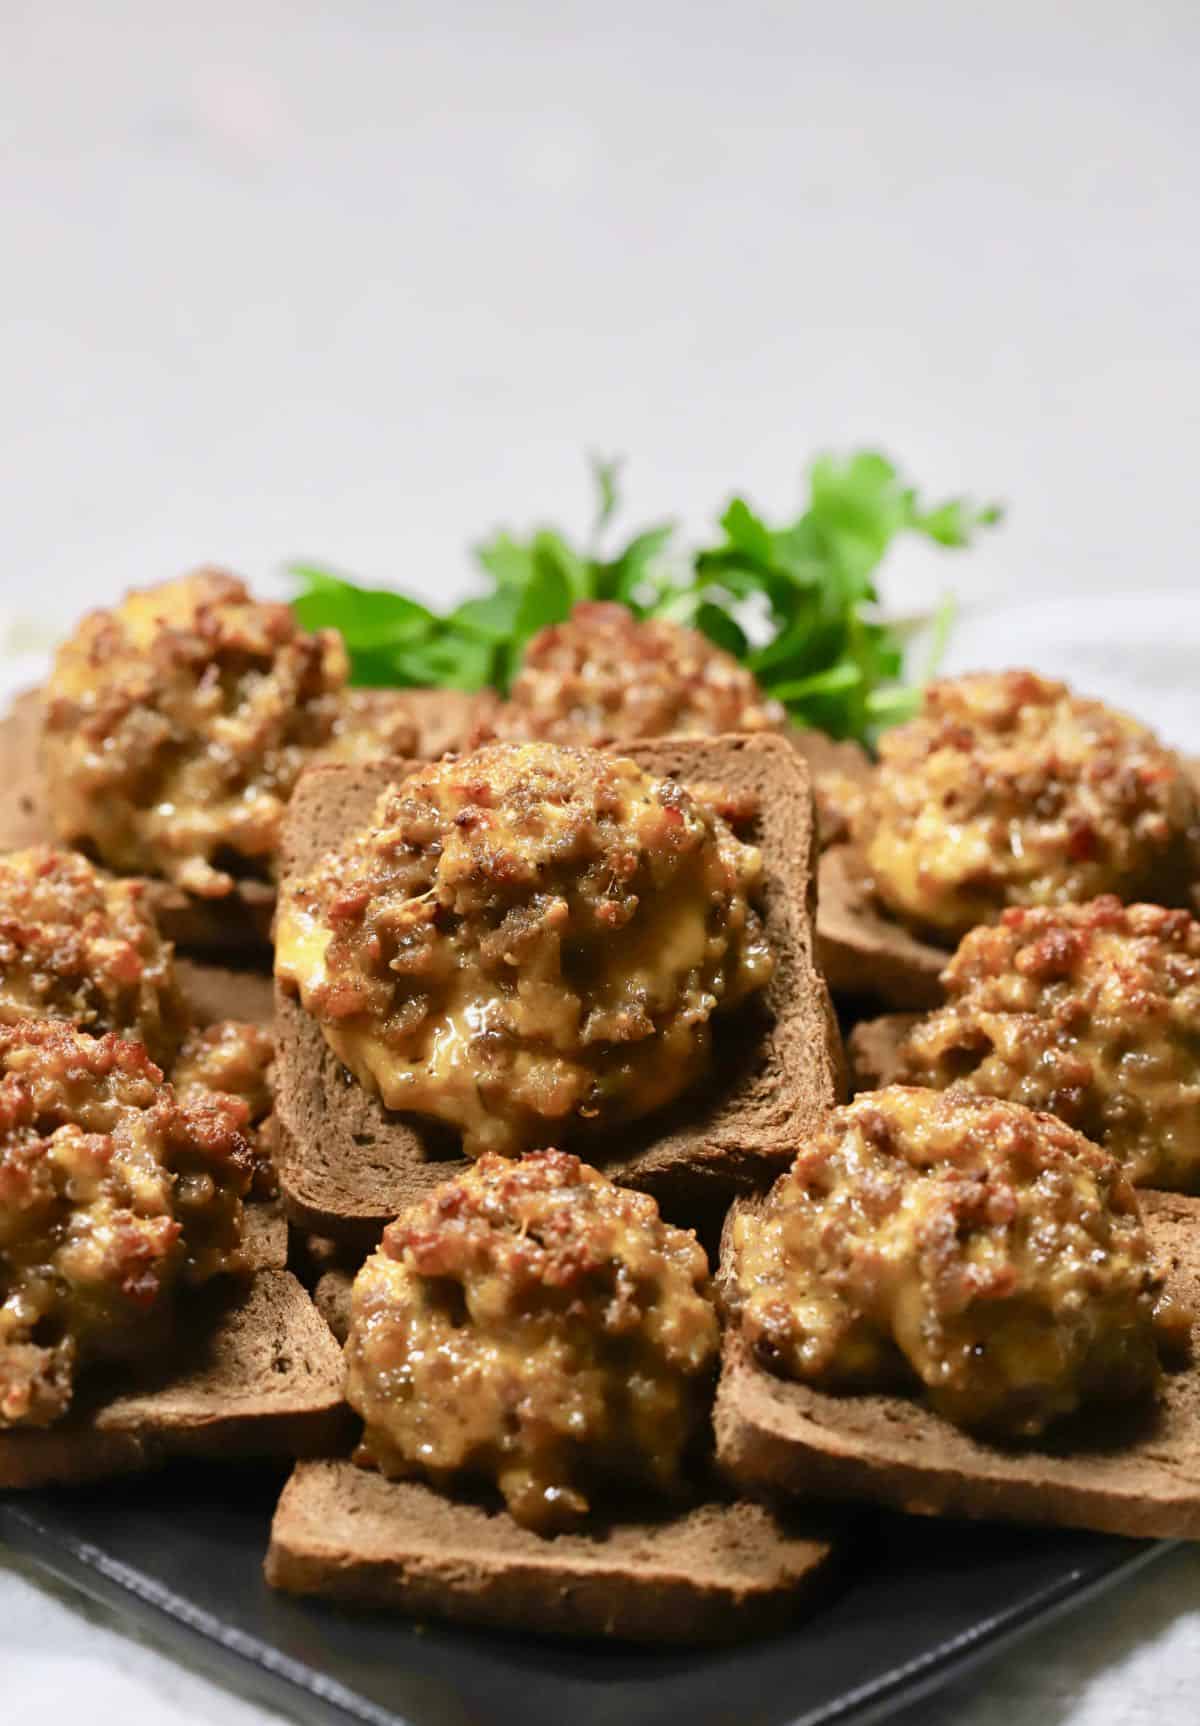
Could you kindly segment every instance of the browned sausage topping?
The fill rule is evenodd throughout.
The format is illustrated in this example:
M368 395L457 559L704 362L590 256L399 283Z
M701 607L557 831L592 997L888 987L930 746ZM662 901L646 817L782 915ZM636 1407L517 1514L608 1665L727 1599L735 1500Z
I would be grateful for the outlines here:
M1083 906L1007 911L999 925L968 934L942 976L949 1003L916 1025L901 1052L901 1078L942 1088L953 1084L1053 1112L1109 1152L1136 1184L1195 1191L1200 1185L1200 926L1187 912L1146 905L1123 906L1109 895Z
M624 605L601 602L577 603L568 621L545 628L530 640L508 701L482 722L478 738L499 737L513 740L544 739L566 743L600 745L616 740L679 734L713 734L781 729L787 720L783 709L763 693L752 674L698 631L666 620L638 621Z
M59 1022L26 1020L0 1026L0 1425L48 1425L68 1412L78 1373L94 1362L140 1359L163 1345L170 1333L175 1290L241 1268L241 1197L250 1182L251 1153L236 1111L217 1098L182 1105L142 1046L109 1035L96 1039Z
M733 1299L749 1342L774 1371L836 1389L887 1389L923 1385L933 1408L961 1425L999 1436L1030 1437L1085 1405L1152 1395L1159 1380L1159 1342L1179 1340L1191 1320L1163 1302L1163 1279L1140 1220L1135 1193L1118 1165L1053 1116L970 1094L893 1086L835 1110L757 1212L740 1214L734 1225L735 1279Z
M929 686L922 715L883 736L879 765L866 793L846 810L877 896L900 919L948 944L977 924L995 920L1006 905L1068 904L1104 894L1182 904L1194 872L1193 833L1197 823L1196 798L1181 761L1144 726L1094 700L1073 696L1064 685L1025 671L966 676Z
M360 1458L392 1477L419 1475L442 1487L471 1476L496 1483L516 1520L546 1533L572 1526L587 1514L596 1487L678 1492L709 1401L719 1338L705 1255L693 1235L662 1223L653 1199L616 1187L572 1156L544 1150L515 1162L490 1154L394 1222L355 1280L347 1360L347 1398L367 1424Z
M114 1031L144 1043L154 1060L167 1065L174 1059L187 1022L187 1011L176 981L171 947L162 940L146 905L144 882L109 878L78 854L45 846L0 856L0 1021L42 1017L68 1020L93 1033Z
M274 1163L273 1080L274 1040L270 1033L254 1023L226 1020L190 1030L170 1074L178 1099L185 1104L202 1104L213 1096L239 1122L254 1150L253 1197L272 1198L278 1189Z
M240 580L209 569L127 596L117 607L90 613L60 649L46 691L43 755L51 816L59 837L80 845L117 870L163 876L200 895L220 896L232 890L235 875L268 874L284 809L301 769L316 751L330 747L339 756L363 754L362 733L379 719L375 707L343 696L348 667L344 647L335 632L304 633L285 604L254 602ZM412 728L385 722L386 747L411 746Z
M383 796L372 827L329 855L305 882L289 884L279 902L276 969L300 994L339 1057L391 1107L438 1116L463 1131L466 1152L509 1152L642 1115L674 1098L700 1075L709 1055L712 1017L765 986L773 964L753 898L760 887L761 859L712 811L671 780L653 780L628 759L548 744L498 745L418 771Z
M232 1096L246 1102L249 1122L257 1124L270 1112L273 1100L270 1080L274 1049L273 1037L265 1029L253 1023L224 1020L190 1031L171 1074L173 1084L181 1096L204 1092Z
M178 981L171 944L162 940L147 907L143 880L112 878L78 854L45 846L0 857L0 1022L43 1017L67 1021L95 1035L110 1031L145 1045L150 1056L168 1072L178 1094L226 1093L248 1131L259 1127L271 1110L270 1069L273 1056L273 1038L258 1026L231 1021L190 1029L190 1011ZM273 1189L273 1176L264 1145L255 1185L263 1193Z

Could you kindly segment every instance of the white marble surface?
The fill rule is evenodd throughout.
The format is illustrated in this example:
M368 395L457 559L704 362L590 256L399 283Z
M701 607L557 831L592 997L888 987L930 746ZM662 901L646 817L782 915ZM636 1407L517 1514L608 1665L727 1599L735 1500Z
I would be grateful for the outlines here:
M463 543L500 520L585 519L584 447L628 453L631 511L703 521L736 484L781 510L815 447L881 443L933 490L975 488L1011 501L1009 526L965 561L909 549L888 572L891 597L908 608L953 582L973 604L953 649L958 664L1019 657L1131 703L1192 746L1200 493L1193 476L1200 418L1200 126L1195 93L1200 14L1192 0L1011 0L1001 8L932 0L716 5L704 0L414 5L408 0L210 0L201 8L131 0L8 0L0 9L0 532L0 603L10 647L49 637L84 604L210 558L264 580L297 553L442 594L469 579ZM912 1719L945 1726L1146 1726L1191 1718L1200 1677L1200 1559L1183 1552L1011 1653ZM265 1712L13 1564L0 1563L0 1656L7 1719L78 1708L97 1726L261 1726Z

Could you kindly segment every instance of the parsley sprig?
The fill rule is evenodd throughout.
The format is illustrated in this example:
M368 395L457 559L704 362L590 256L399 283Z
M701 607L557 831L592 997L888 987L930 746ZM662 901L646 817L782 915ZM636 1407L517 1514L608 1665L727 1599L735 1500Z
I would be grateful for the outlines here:
M740 495L727 504L711 542L687 548L673 521L658 522L614 543L614 524L619 512L619 462L593 460L596 516L583 546L550 526L519 537L503 531L474 549L489 587L442 615L398 591L364 588L310 564L291 567L301 587L293 607L304 628L336 627L346 640L356 685L508 689L530 637L546 625L565 619L576 602L587 599L617 600L640 618L663 617L693 625L752 669L764 689L784 704L794 721L865 742L914 710L920 689L904 683L905 634L880 615L875 575L890 546L903 533L915 534L946 548L962 548L1003 515L998 505L977 508L961 498L926 507L885 456L861 451L842 460L823 455L809 467L807 505L795 519L773 526ZM952 615L948 604L934 621L934 643L943 643Z

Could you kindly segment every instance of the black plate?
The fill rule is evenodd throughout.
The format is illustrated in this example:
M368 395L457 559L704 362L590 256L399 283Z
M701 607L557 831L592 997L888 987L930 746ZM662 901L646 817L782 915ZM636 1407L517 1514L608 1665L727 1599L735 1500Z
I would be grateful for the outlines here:
M22 1495L0 1500L0 1527L7 1542L93 1596L151 1621L179 1645L200 1638L217 1647L234 1681L314 1722L376 1726L480 1726L518 1721L527 1726L807 1726L875 1720L951 1678L1014 1636L1148 1560L1165 1546L1100 1536L883 1518L862 1529L837 1594L789 1632L730 1651L661 1653L414 1626L380 1615L346 1613L270 1593L260 1573L277 1479L192 1471L66 1495Z

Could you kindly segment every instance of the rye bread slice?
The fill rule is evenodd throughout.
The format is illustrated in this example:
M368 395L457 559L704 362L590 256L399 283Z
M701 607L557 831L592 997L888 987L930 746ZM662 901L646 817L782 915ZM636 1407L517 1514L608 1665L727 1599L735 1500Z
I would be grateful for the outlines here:
M862 860L853 846L839 842L830 845L828 834L818 877L817 912L817 959L835 996L859 996L902 1008L937 1005L941 999L940 975L950 955L913 935L872 901L863 882ZM814 781L830 772L852 781L868 778L875 766L863 747L807 730L792 730L788 738L804 757Z
M34 688L15 697L7 714L0 718L0 851L7 852L46 842L52 838L48 819L45 814L38 763L41 731L41 693Z
M832 845L820 858L817 930L817 958L833 995L865 997L899 1009L923 1009L941 1003L940 975L951 954L917 938L873 904L865 888L857 853L848 845Z
M221 1020L232 1019L248 1022L269 1030L274 1020L274 994L272 977L267 971L237 970L180 958L176 966L177 976L195 1024L205 1026Z
M791 727L783 734L803 757L814 779L817 775L838 774L852 780L862 780L870 775L873 765L871 758L859 744L849 740L838 740L821 731L809 728Z
M262 1270L283 1270L288 1267L289 1253L289 1230L281 1202L278 1198L264 1199L252 1198L245 1203L243 1217L243 1246L248 1266L253 1273Z
M299 1463L281 1497L273 1522L264 1575L273 1588L399 1611L406 1616L570 1636L602 1637L648 1644L705 1644L727 1642L789 1622L831 1572L835 1549L831 1540L760 1503L715 1501L663 1519L611 1523L594 1532L561 1534L549 1540L518 1526L506 1512L443 1496L421 1483L390 1482L347 1461Z
M860 1022L852 1029L846 1041L847 1059L852 1093L884 1087L898 1080L900 1048L911 1030L923 1017L917 1013L893 1013Z
M243 1292L207 1291L195 1300L189 1312L189 1335L162 1365L139 1375L52 1429L0 1432L0 1488L27 1488L97 1479L113 1473L145 1470L180 1456L236 1460L327 1455L345 1446L350 1425L342 1399L342 1353L296 1279L284 1269L258 1270Z
M232 892L220 899L206 899L188 893L168 882L147 879L148 897L161 931L182 953L192 953L214 961L249 967L262 966L270 963L272 931L276 893L273 885L266 881L249 878L237 882Z
M719 1461L731 1479L746 1490L810 1500L867 1500L911 1513L1062 1525L1142 1538L1200 1538L1200 1360L1165 1376L1163 1397L1156 1407L1089 1413L1058 1434L1035 1445L1008 1448L986 1444L933 1413L917 1398L891 1395L835 1395L769 1374L752 1358L741 1335L733 1328L726 1335L714 1417ZM1139 1201L1173 1295L1194 1312L1200 1311L1200 1200L1145 1191Z
M314 1304L339 1344L344 1345L350 1330L352 1303L352 1294L355 1272L342 1266L324 1270L317 1280L312 1296Z
M163 881L147 881L148 896L163 934L184 951L262 963L268 952L275 891L268 882L249 879L239 883L234 892L219 900L199 898ZM7 715L0 719L0 853L38 844L58 842L46 809L39 763L41 726L41 696L35 689L16 697Z
M442 688L414 688L403 691L400 698L417 731L416 755L422 759L435 761L446 754L468 749L478 718L494 699L489 692L474 693Z
M580 1138L573 1147L619 1182L653 1193L669 1216L701 1213L739 1191L753 1190L788 1164L801 1137L842 1094L841 1043L825 986L814 964L812 917L814 833L810 787L803 761L782 737L763 735L631 743L624 752L653 774L754 795L760 811L748 835L762 848L766 866L765 916L778 964L765 999L715 1025L713 1076L698 1092L605 1140ZM374 1243L386 1221L466 1166L453 1134L390 1110L348 1075L314 1021L287 989L276 987L276 1090L281 1188L290 1220L302 1227L364 1248ZM283 836L283 879L306 871L325 850L368 822L381 791L413 766L411 762L312 768L300 779Z

